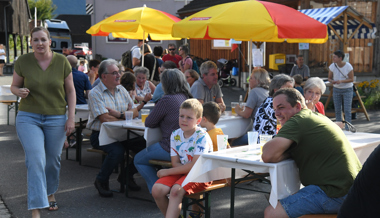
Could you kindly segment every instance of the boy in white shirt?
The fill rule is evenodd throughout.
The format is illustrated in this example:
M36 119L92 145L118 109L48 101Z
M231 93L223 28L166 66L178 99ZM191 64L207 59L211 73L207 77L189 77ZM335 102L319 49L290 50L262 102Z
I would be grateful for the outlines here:
M171 156L172 168L159 170L156 174L159 178L152 188L152 193L157 205L166 218L178 218L180 213L183 196L195 193L204 190L211 185L212 182L206 183L189 183L182 187L182 184L193 165L202 153L208 153L213 151L213 148L211 139L207 132L198 126L202 118L203 108L201 103L196 99L188 99L181 104L179 116L179 124L180 128L174 131L171 136ZM170 192L169 200L167 196Z

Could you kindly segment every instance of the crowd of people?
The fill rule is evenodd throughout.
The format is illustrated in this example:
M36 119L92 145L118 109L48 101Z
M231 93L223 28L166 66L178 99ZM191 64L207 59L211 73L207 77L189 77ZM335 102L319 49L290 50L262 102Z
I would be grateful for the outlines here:
M51 42L49 33L44 27L35 27L31 33L31 42L34 52L20 56L16 62L11 91L21 99L16 125L17 133L25 152L28 177L28 207L34 217L40 217L39 209L59 210L54 194L58 188L61 151L66 137L74 131L74 120L75 104L88 104L90 114L86 127L91 131L90 142L93 148L104 151L107 155L93 184L101 197L113 197L109 184L109 178L115 168L123 160L126 149L131 150L136 154L128 170L128 190L138 191L142 188L134 181L134 174L139 172L145 180L149 191L155 199L158 207L165 217L179 217L183 196L201 191L207 188L211 183L189 183L182 188L182 183L200 155L218 150L216 137L224 132L215 126L226 107L222 92L218 84L218 66L211 60L201 64L198 72L192 69L193 62L189 55L189 48L185 45L180 46L176 55L176 45L169 43L168 54L163 55L163 47L155 46L153 54L149 45L140 40L131 50L131 69L111 59L102 61L90 60L87 72L81 72L83 62L78 66L78 58L70 54L66 56L51 51L49 47ZM290 76L282 73L271 78L264 68L253 69L249 78L250 91L245 106L238 105L234 108L238 116L251 120L252 124L248 130L275 137L263 146L262 160L273 164L292 157L299 169L300 179L304 187L295 194L280 200L277 207L268 206L265 210L265 217L297 217L305 214L326 213L337 213L361 168L360 162L340 128L324 115L325 111L320 99L327 87L322 79L310 76L309 68L303 64L303 57L299 56ZM145 127L160 128L163 137L160 141L146 148L146 142L142 136L124 141L118 141L105 145L99 145L101 123L124 120L126 111L132 111L134 119L150 100L156 104L145 122ZM353 67L347 62L343 62L344 54L340 51L335 51L329 73L329 81L334 87L334 103L337 121L341 121L342 100L344 106L345 120L349 122L353 88ZM153 159L171 161L173 168L157 170L149 161ZM245 134L231 142L231 146L247 145L249 137ZM196 207L190 217L200 217L201 209ZM355 200L343 204L346 208ZM358 191L352 190L351 195L356 196ZM66 105L69 109L66 118ZM123 183L124 177L117 180ZM363 174L360 179L367 179Z

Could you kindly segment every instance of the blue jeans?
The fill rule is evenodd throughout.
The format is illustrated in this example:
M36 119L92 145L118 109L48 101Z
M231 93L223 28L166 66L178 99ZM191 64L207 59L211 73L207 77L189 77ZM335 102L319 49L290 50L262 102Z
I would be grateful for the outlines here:
M351 122L351 113L352 103L353 93L353 89L351 86L350 88L344 89L333 88L333 98L335 111L336 117L336 121L342 121L342 100L343 102L344 108L343 108L345 115L345 121L352 123ZM346 126L346 131L348 128L346 124Z
M319 186L314 185L310 185L303 188L296 193L286 198L280 200L280 202L287 214L290 218L295 217L299 217L306 214L315 214L334 213L338 212L345 199L347 195L337 198L331 198L327 196L323 190L319 188Z
M25 159L27 170L28 198L28 210L45 208L49 206L49 204L47 196L53 194L57 191L59 183L60 163L60 158L65 138L65 129L66 115L45 115L21 111L17 114L16 125L16 130L20 141L23 147L25 154Z
M242 136L238 138L233 141L232 146L248 145L248 135L247 133Z
M154 144L141 151L135 156L134 161L136 167L139 173L142 175L146 182L150 193L151 193L154 183L158 180L157 173L156 169L155 169L154 165L150 164L149 160L153 159L160 160L171 161L170 153L169 153L163 149L159 143L158 142Z
M113 171L123 159L126 148L131 150L136 153L142 150L146 147L146 141L141 137L131 139L128 141L116 142L103 146L99 146L99 131L92 131L90 138L90 142L93 148L101 150L107 153L107 155L102 165L99 173L96 178L101 182L105 183L109 181L109 178ZM133 178L133 175L138 171L133 164L129 164L129 178Z

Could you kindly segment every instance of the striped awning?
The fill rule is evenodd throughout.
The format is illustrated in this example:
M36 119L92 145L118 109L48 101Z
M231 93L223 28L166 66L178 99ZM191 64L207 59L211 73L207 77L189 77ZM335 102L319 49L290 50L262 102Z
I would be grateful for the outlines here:
M353 38L358 39L372 39L376 38L376 32L377 30L375 24L371 22L367 19L362 16L362 15L352 8L348 6L343 6L339 7L334 7L322 8L310 9L298 10L301 12L327 25L330 24L336 31L343 40L344 34L344 23L343 14L347 9L348 14L352 14L356 17L362 18L364 22L368 23L372 28L367 27L366 25L362 25L358 31L354 34ZM357 28L361 22L352 16L348 16L349 18L347 22L347 33L349 39L353 33ZM339 39L329 26L328 30L330 39Z

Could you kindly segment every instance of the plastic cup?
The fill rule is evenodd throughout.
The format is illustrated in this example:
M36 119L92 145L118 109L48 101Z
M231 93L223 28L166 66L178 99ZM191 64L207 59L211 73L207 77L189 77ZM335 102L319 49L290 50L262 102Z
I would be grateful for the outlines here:
M133 115L133 111L125 111L125 115L126 121L127 124L131 124L132 123Z
M217 135L217 139L218 151L222 151L227 149L228 137L228 135Z
M236 105L240 104L237 102L231 102L231 107L232 115L236 115L235 109Z
M272 139L273 136L271 135L260 135L260 144L264 144L263 145Z
M145 123L145 121L148 116L150 112L150 110L148 109L141 109L141 117L142 123Z
M249 150L252 150L256 148L258 136L258 132L249 131L248 133L247 131L248 136L248 140Z

